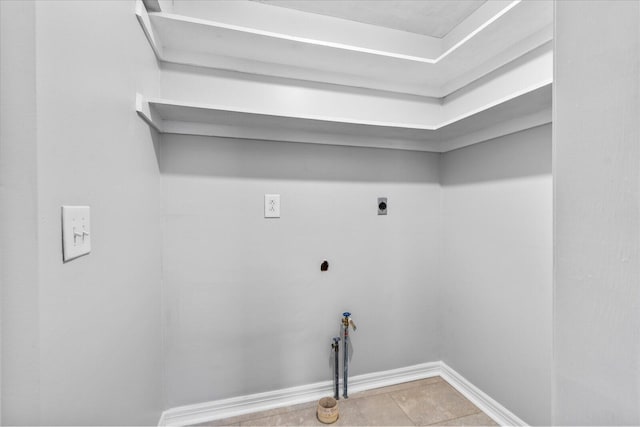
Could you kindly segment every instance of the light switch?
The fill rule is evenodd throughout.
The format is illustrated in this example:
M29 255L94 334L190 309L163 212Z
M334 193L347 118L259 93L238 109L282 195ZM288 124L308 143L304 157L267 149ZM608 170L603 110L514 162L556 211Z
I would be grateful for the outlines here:
M90 217L90 210L89 206L62 206L62 232L63 254L63 261L66 262L87 254L91 252Z
M264 207L264 218L280 218L280 194L265 194Z

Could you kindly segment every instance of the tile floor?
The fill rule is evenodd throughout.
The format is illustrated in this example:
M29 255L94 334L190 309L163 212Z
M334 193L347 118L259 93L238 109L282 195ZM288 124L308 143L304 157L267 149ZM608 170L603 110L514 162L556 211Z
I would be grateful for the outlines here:
M339 404L340 419L331 426L423 426L430 425L453 426L497 426L495 422L440 377L426 379L355 393L347 399L340 399ZM304 404L281 408L200 424L198 426L326 426L316 418L317 401Z

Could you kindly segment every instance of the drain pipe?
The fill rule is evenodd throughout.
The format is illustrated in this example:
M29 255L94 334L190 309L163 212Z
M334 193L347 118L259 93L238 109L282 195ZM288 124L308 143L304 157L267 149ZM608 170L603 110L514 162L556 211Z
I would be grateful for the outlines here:
M343 361L343 397L348 399L348 380L349 350L349 327L351 326L355 332L356 328L355 324L350 317L352 313L346 312L343 313L342 325L344 341L343 350L344 348Z
M340 337L334 337L333 339L332 348L334 352L334 399L339 400L339 345Z

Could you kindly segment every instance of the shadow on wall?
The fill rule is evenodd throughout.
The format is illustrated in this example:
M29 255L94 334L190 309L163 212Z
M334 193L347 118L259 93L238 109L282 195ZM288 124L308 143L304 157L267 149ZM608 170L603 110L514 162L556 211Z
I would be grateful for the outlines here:
M162 134L161 134L153 128L149 126L149 131L157 163L160 167L161 161L160 162L161 157L160 152L161 148Z
M162 174L242 178L278 179L357 182L422 183L437 183L439 179L438 166L438 154L412 151L283 142L246 140L223 138L164 134L161 139L160 170Z
M515 179L529 176L552 175L552 124L542 126L498 138L468 147L443 154L440 169L440 182L442 186L451 186L491 181Z

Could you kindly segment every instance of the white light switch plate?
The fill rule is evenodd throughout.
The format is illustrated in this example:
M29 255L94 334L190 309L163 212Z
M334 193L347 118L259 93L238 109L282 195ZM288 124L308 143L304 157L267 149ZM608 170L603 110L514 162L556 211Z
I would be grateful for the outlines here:
M264 218L280 218L280 194L265 194L264 211Z
M66 262L91 252L90 219L90 210L89 206L62 206L62 232L63 254L63 261Z

